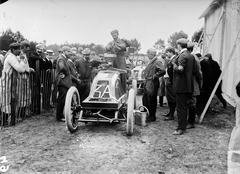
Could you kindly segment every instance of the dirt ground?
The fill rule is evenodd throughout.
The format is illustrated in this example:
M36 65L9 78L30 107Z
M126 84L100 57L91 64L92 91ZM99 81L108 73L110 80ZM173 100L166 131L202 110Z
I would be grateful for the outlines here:
M187 130L186 134L179 136L172 135L173 132L177 125L177 119L172 121L164 122L162 114L167 112L167 106L161 107L157 109L157 118L156 122L151 122L145 127L134 125L134 134L130 137L126 135L126 123L114 124L79 123L79 129L74 133L70 133L67 129L65 123L55 122L55 108L40 115L30 117L19 123L14 127L6 128L0 131L1 142L0 157L5 156L7 161L0 164L0 169L9 166L7 174L35 174L39 173L44 174L111 174L178 174L227 174L227 150L231 132L235 122L235 117L234 108L229 106L225 111L215 98L211 105L215 111L209 111L203 120L202 124L197 124L195 129ZM142 97L138 96L138 103Z

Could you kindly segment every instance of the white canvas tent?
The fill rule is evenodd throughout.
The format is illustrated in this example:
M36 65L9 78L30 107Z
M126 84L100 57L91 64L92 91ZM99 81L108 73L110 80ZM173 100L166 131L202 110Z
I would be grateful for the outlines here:
M240 98L237 96L235 87L240 80L240 0L213 0L209 6L199 18L204 18L204 27L203 50L203 55L210 53L212 54L214 60L218 62L221 67L223 71L218 81L223 80L222 88L224 97L231 105L236 107L236 125L233 130L231 136L229 145L228 156L228 174L240 174ZM204 113L201 117L203 118Z
M213 59L218 62L222 69L226 68L226 70L223 74L223 83L222 90L223 88L224 97L232 106L236 106L236 98L238 98L236 94L235 86L240 80L240 39L239 35L240 25L240 0L213 0L212 2L202 15L201 14L200 18L204 18L204 27L203 50L203 54L212 53ZM229 57L231 59L228 64ZM225 66L227 65L227 69Z

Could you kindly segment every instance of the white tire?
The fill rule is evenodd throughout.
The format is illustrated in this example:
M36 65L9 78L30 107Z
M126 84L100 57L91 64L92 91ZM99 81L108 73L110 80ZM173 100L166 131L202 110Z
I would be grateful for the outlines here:
M75 112L76 106L80 106L80 96L76 87L72 86L73 87L70 87L67 93L65 101L65 106L64 113L68 130L71 132L75 132L78 128L78 121L77 114L80 114Z
M134 97L135 99L134 94L135 96L134 92L135 93L134 89L130 89L128 99L127 115L127 124L126 129L127 135L132 135L133 133L133 127L134 119L133 121L134 117L133 115L134 105Z
M136 101L137 87L137 81L138 80L134 79L132 81L132 87L134 90L134 110L136 107Z

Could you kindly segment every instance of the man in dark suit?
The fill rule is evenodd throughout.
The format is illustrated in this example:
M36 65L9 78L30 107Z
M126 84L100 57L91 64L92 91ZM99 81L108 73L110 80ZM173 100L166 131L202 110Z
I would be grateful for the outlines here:
M188 40L184 38L180 38L182 39L177 40L177 45L180 52L178 56L173 63L173 90L175 91L176 95L177 112L178 118L178 126L176 130L173 134L176 135L180 135L184 133L186 128L187 122L187 112L188 106L187 104L188 96L192 93L193 89L193 76L192 78L193 72L194 58L187 49L187 46Z
M145 78L144 87L144 91L142 99L143 106L145 106L149 111L149 117L148 121L156 121L156 116L157 98L157 94L159 86L159 77L163 76L165 73L165 69L163 64L158 60L156 55L156 51L154 48L150 48L147 53L148 54L149 62L145 69L144 78Z
M62 54L60 54L56 64L56 84L58 88L57 108L56 116L57 120L58 121L65 121L63 113L64 106L65 104L65 100L68 89L72 86L73 86L73 82L74 80L80 83L80 80L74 77L71 73L70 66L68 62L68 58L69 59L71 54L70 47L66 46L63 46L62 49Z
M168 64L167 65L167 71L166 75L168 75L168 78L165 78L166 84L166 96L168 103L169 109L169 113L165 116L168 116L163 120L166 121L173 120L174 118L174 114L176 106L176 95L174 91L173 90L173 64L174 60L176 57L175 53L175 49L170 47L166 49L166 55L168 56L169 60Z
M194 48L194 43L190 42L188 42L188 46L187 48L190 53L194 56L194 60L193 75L193 91L191 95L189 96L188 101L188 123L186 128L188 129L195 128L195 124L196 108L197 96L201 95L200 94L200 90L202 89L203 77L201 69L201 67L199 59L196 55L192 53Z

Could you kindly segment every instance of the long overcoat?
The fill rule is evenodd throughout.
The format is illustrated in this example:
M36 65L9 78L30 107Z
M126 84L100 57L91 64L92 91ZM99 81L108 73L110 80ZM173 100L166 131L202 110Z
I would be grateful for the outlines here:
M183 50L175 60L174 64L173 81L173 90L177 93L192 93L193 91L193 74L194 58L189 51L185 50ZM182 69L177 68L182 65Z

